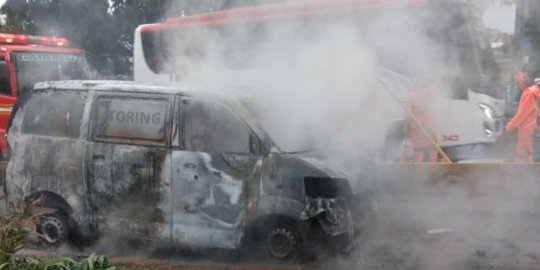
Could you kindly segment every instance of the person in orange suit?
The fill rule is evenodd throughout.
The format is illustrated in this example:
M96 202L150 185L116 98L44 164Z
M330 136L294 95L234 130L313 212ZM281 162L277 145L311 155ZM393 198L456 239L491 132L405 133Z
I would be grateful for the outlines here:
M515 129L518 130L514 161L519 162L533 162L533 142L535 130L537 126L537 117L538 111L537 102L540 95L540 88L535 84L530 75L526 72L518 72L513 76L522 92L516 113L506 125L506 131L510 132Z
M412 147L416 162L438 162L438 154L437 150L431 141L429 137L436 139L435 134L432 116L431 103L431 96L429 92L431 83L426 79L417 79L412 93L409 95L407 105L409 111L412 115L407 115L408 119L408 129ZM410 118L415 117L418 123ZM419 125L420 124L424 130Z

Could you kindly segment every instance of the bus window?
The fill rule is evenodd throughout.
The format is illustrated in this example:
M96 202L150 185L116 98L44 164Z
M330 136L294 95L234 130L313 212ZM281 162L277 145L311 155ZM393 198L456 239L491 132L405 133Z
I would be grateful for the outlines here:
M3 95L11 95L11 84L9 78L8 66L6 61L2 58L0 58L0 94Z
M163 57L164 52L163 51L164 45L160 37L159 32L157 34L152 32L143 33L142 38L143 47L143 51L145 58L146 63L150 69L155 73L162 73L164 60Z
M209 58L211 53L219 54L218 41L220 34L219 29L213 28L206 28L202 29L194 28L187 28L185 29L167 30L163 31L147 32L142 33L143 52L146 63L152 72L159 74L168 74L176 72L185 72L189 69L191 65L198 65ZM215 38L215 43L209 40L213 37ZM215 46L211 49L207 46Z

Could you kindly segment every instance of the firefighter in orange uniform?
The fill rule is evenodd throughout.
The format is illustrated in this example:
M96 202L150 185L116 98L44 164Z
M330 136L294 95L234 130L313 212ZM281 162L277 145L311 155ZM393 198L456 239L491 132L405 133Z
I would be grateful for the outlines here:
M533 142L535 130L537 126L537 117L538 111L537 102L540 95L540 88L534 82L529 74L525 72L519 72L514 75L515 79L522 92L516 113L506 126L506 131L509 132L517 128L517 132L518 130L514 162L533 162Z
M407 105L409 112L407 115L408 119L408 130L416 162L438 162L438 153L431 140L431 139L436 140L433 123L431 105L431 96L429 92L431 84L427 79L417 79L415 82L414 88L408 99ZM412 117L416 118L416 123L412 118ZM419 125L423 126L423 131Z

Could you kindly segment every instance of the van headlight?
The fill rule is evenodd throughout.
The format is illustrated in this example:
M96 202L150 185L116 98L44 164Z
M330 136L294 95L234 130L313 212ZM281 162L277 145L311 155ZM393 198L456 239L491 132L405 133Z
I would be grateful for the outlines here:
M479 108L485 116L486 117L490 120L494 120L494 110L489 106L483 103L479 103L481 104L478 104Z

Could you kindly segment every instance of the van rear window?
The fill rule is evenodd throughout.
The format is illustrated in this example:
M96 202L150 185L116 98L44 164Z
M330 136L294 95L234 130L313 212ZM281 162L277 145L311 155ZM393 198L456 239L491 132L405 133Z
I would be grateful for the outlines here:
M80 134L81 123L86 100L86 94L81 92L71 91L46 91L42 92L35 92L25 105L25 111L22 129L24 133L30 134L50 136L63 137L78 138Z
M145 97L141 98L103 96L98 98L93 111L93 137L98 140L117 139L129 139L160 142L165 141L166 129L166 125L169 116L170 100L163 98L151 98Z

